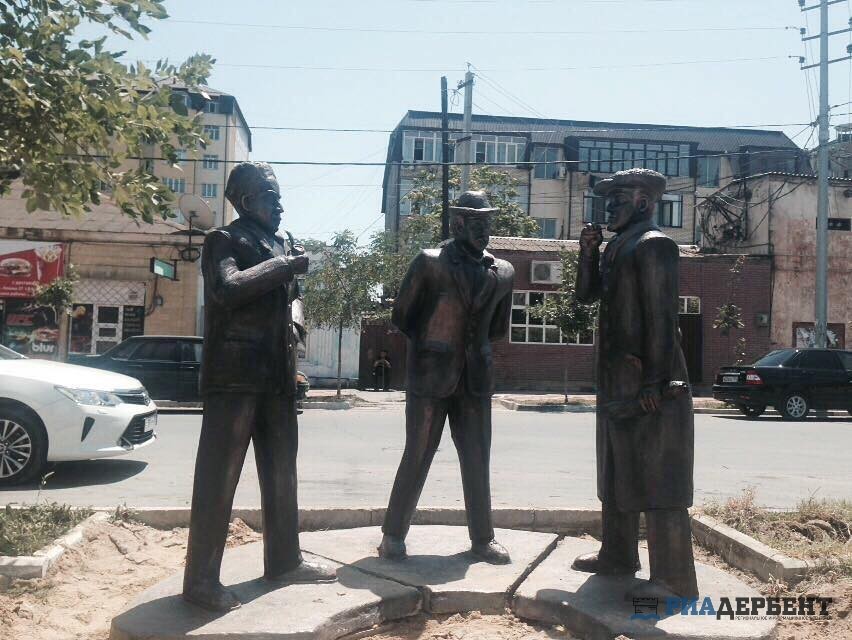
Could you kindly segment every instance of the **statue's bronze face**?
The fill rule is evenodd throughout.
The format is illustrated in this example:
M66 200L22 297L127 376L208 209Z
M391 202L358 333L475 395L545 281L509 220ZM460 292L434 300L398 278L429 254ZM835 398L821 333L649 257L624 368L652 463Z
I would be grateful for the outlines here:
M490 239L491 220L489 215L468 215L466 216L458 216L454 228L454 236L457 241L464 245L466 249L475 254L481 254L487 246Z
M618 233L634 222L649 218L653 211L654 202L649 195L640 189L624 189L619 188L611 190L607 198L607 229L612 232Z
M277 231L281 222L283 211L279 190L277 182L269 182L265 185L269 188L249 196L244 196L242 202L243 211L241 215L248 217L264 228L267 232L272 233Z

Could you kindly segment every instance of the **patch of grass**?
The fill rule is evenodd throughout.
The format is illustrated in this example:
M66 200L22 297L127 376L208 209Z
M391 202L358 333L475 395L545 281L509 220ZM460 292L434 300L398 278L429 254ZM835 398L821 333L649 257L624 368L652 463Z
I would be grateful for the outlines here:
M852 577L852 502L845 500L819 500L812 498L800 502L794 510L780 512L768 511L756 506L754 489L746 489L741 496L728 499L723 503L716 502L705 505L704 512L732 527L792 557L812 561L815 566L814 573L846 578Z
M135 511L127 506L125 503L117 506L114 512L110 516L110 522L114 524L120 522L124 522L128 523L133 522L138 522Z
M13 556L28 555L42 548L67 532L92 514L92 510L73 508L67 505L52 504L40 504L14 509L9 504L0 513L0 555L9 555Z

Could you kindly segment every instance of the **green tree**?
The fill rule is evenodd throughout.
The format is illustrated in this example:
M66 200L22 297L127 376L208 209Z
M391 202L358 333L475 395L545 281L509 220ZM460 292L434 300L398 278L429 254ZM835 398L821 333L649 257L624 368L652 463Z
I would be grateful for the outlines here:
M729 347L731 338L731 331L746 327L742 317L742 308L733 302L739 289L742 269L745 265L746 255L740 255L734 261L729 269L730 277L728 283L728 301L717 308L717 315L713 323L713 327L720 330L721 335L728 336ZM746 337L738 337L732 349L736 364L742 364L746 357Z
M167 83L175 80L192 89L205 81L214 60L198 53L176 67L161 60L151 69L141 63L125 66L120 60L124 52L105 49L108 33L130 39L135 36L146 37L150 30L142 20L168 17L161 1L151 0L0 0L0 196L9 195L13 183L20 179L27 210L55 210L65 215L79 215L101 202L101 191L107 189L122 213L151 222L155 216L171 216L173 192L140 166L131 169L129 160L142 156L150 144L167 159L177 163L176 147L195 148L204 142L198 117L189 117L183 97L173 93ZM91 40L77 38L81 26L105 35Z
M374 263L367 250L358 246L356 237L349 229L336 234L330 242L306 241L304 246L312 256L312 266L304 281L304 301L306 321L309 326L336 329L338 333L337 397L341 396L341 362L343 329L348 328L359 328L363 316L375 310L377 305Z

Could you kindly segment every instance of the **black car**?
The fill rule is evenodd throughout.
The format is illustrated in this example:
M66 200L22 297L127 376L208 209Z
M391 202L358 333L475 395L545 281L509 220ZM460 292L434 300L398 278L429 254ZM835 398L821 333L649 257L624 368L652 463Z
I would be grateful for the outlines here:
M154 400L167 400L183 402L195 402L200 400L199 380L203 338L196 336L161 336L148 335L129 338L102 354L69 358L70 363L113 371L131 376L139 380ZM298 399L304 399L309 387L308 378L302 373L297 371Z
M751 365L723 367L718 373L713 389L713 398L736 405L744 415L754 418L760 416L768 406L773 406L788 420L804 420L811 409L827 410L832 409L848 410L852 415L852 352L826 349L789 349L774 350Z

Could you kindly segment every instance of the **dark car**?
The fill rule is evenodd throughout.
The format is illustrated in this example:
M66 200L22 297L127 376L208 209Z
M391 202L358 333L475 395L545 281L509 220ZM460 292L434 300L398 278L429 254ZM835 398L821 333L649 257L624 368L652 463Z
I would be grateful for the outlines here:
M754 418L760 416L768 406L774 406L787 420L803 420L811 409L838 409L852 412L852 352L826 349L795 349L791 348L772 351L751 365L723 367L718 373L713 389L713 398L736 405L744 415Z
M128 375L140 380L153 399L191 402L200 400L199 380L203 338L196 336L161 336L147 335L128 338L103 354L70 358L71 363L113 371ZM298 389L298 399L304 399L309 387L307 376L297 371Z

